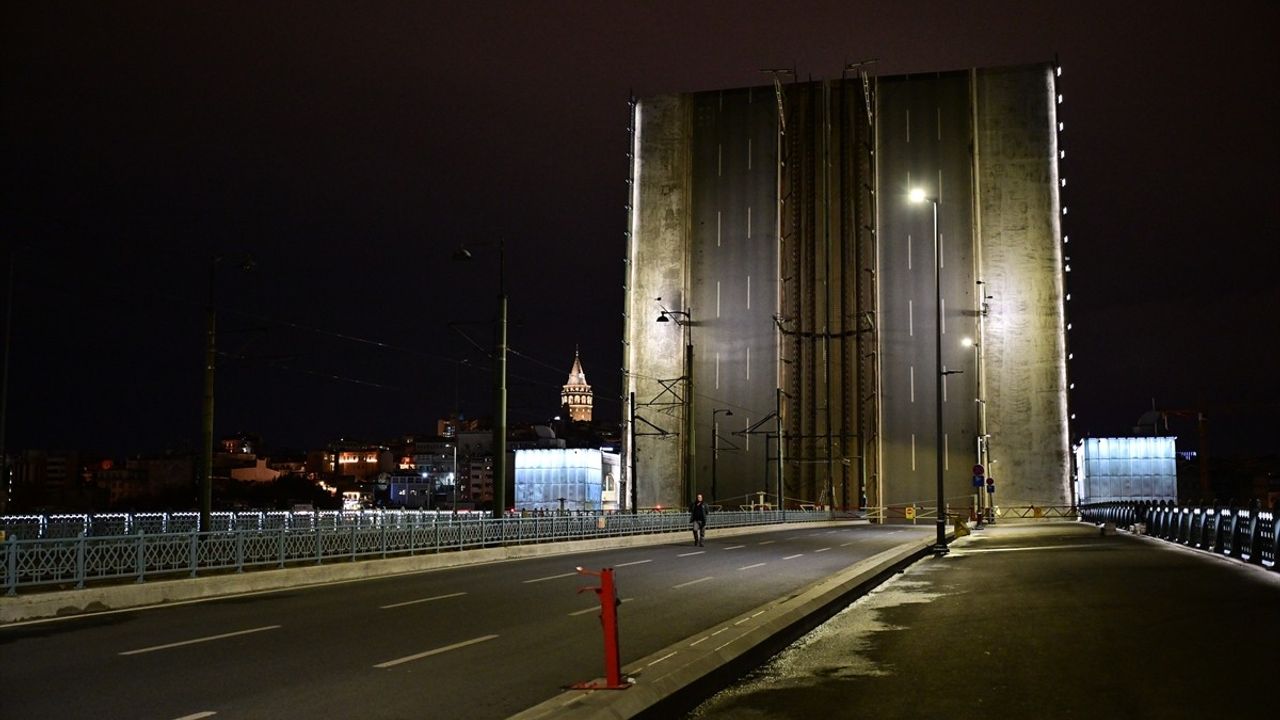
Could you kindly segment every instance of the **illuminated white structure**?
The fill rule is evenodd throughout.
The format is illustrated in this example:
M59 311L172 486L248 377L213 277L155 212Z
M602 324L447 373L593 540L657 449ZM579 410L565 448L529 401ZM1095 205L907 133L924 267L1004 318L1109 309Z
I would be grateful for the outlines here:
M528 449L516 450L514 454L515 488L515 506L517 510L611 511L620 509L621 487L619 480L619 454L598 449Z
M1175 501L1178 497L1177 484L1175 438L1171 436L1145 437L1086 438L1075 446L1076 468L1076 485L1080 504L1119 501Z

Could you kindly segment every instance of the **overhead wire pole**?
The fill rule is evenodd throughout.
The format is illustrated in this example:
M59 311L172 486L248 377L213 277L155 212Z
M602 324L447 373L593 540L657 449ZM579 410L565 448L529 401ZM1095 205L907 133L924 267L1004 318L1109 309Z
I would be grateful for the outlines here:
M506 450L507 422L507 340L508 300L505 288L505 239L499 239L499 312L495 356L494 422L492 443L494 450L494 517L501 518L505 516L506 502L506 469L507 465Z
M215 285L216 267L221 258L215 254L210 260L209 270L208 301L206 307L205 333L206 337L203 382L202 426L202 456L200 470L200 515L199 530L208 533L211 529L212 493L212 457L214 413L214 389L216 366L216 330Z
M776 276L781 278L783 265L782 257L783 251L782 221L785 211L785 199L783 193L783 182L785 162L786 113L786 98L781 78L785 76L796 77L796 70L785 68L765 68L760 71L770 74L773 82L777 112L777 131L775 137L775 194L776 198L775 221L775 232L777 252ZM782 407L782 370L785 360L783 351L781 326L775 327L775 345L778 349L777 366L775 376L777 435L778 442L777 459L777 500L779 511L785 512L784 497L784 467L785 443ZM775 297L774 317L781 317L783 301L783 283L779 281Z
M17 252L12 246L9 253L9 262L6 293L5 316L5 329L3 359L3 366L0 372L0 513L7 512L10 492L10 474L7 453L6 435L7 427L7 400L13 300L13 290Z

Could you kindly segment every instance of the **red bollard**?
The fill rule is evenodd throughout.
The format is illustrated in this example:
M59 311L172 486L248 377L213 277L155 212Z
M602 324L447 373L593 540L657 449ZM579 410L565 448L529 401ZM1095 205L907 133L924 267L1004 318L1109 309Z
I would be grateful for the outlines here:
M608 689L619 690L631 687L621 676L619 639L618 633L617 608L621 603L617 596L613 568L604 568L598 573L578 567L577 572L583 575L595 575L601 577L601 587L580 587L577 592L594 591L599 596L602 610L600 617L604 634L605 680L603 684L596 682L580 682L567 686L573 689Z

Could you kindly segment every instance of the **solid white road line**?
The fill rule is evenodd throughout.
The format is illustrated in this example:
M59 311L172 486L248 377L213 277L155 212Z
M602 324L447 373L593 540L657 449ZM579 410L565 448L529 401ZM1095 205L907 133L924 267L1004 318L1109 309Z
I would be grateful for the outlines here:
M176 720L199 720L210 717L217 714L215 711L205 711L191 714L174 719Z
M652 562L652 559L645 559L643 560L635 561L624 563L618 564L613 567L623 567L642 564L648 563Z
M389 609L428 602L462 596L466 595L466 592L458 592L449 594L435 596L397 603L382 606L378 609Z
M752 569L766 565L767 563L762 562L738 568L739 571L742 571Z
M692 585L713 579L713 576L709 576L698 579L690 581L672 586L672 589L677 589Z
M784 557L783 560L788 560L797 558L803 556L803 553L799 553L801 554L796 554Z
M580 573L574 572L570 572L556 575L538 578L530 579L522 581L524 584L541 582L549 580L559 579L576 576Z
M188 645L249 634L275 629L282 627L281 625L271 625L262 627L200 638L121 652L119 654L123 656L139 654Z
M389 668L404 663L413 661L438 654L494 639L499 635L486 635L458 643L438 648L421 653L381 663L374 665L375 668Z

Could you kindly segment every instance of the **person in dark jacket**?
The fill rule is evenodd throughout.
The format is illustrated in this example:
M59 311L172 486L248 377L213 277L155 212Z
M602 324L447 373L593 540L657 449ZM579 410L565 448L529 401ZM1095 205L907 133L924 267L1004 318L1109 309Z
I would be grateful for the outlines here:
M696 494L696 499L689 509L691 523L695 546L704 546L705 527L707 520L707 513L703 498L703 494Z

